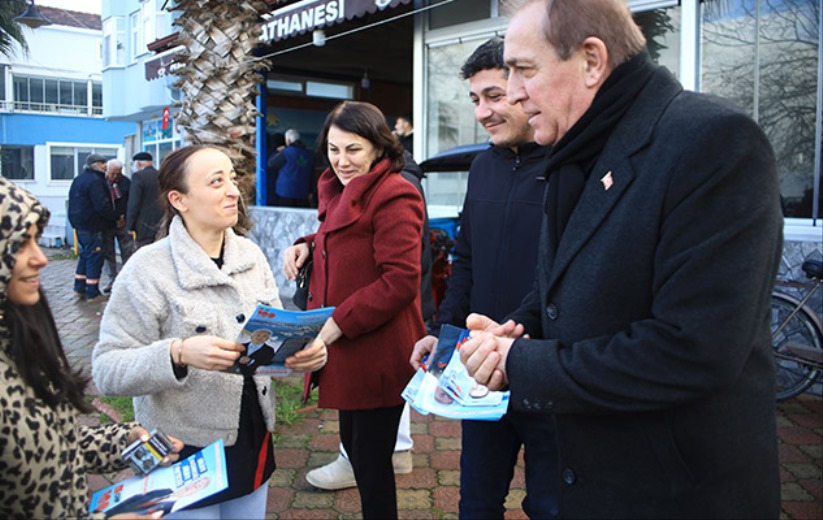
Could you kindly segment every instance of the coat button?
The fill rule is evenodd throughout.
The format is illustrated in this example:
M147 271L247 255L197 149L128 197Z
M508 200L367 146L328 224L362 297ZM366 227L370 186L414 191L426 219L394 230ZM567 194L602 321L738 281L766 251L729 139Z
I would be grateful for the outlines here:
M207 328L203 325L199 325L195 328L195 332L198 333L202 334L202 333L206 332Z
M243 323L245 320L245 316L242 312L235 317L237 322L239 323Z
M522 406L523 404L524 408L529 409L531 408L531 403L528 398L524 398L522 401Z
M568 485L572 485L576 480L576 475L573 470L569 468L565 468L562 473L562 478L564 482Z
M321 255L325 260L326 256L326 252L324 248L321 252Z
M547 315L549 319L554 320L558 319L559 312L557 307L554 303L550 303L546 308Z
M309 291L307 297L309 301L313 300L313 296L312 292Z

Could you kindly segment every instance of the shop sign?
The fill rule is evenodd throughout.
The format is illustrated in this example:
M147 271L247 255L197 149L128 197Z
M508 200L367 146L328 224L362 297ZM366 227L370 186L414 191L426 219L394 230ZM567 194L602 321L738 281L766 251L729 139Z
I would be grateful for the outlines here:
M183 50L183 46L179 46L155 57L145 61L145 78L149 81L161 78L167 75L174 75L175 71L180 69L183 65L182 63L173 63L174 55L181 50Z
M266 42L275 42L311 31L317 28L335 24L381 10L396 7L403 4L408 4L412 0L304 0L277 9L267 15L261 25L262 31L260 40Z

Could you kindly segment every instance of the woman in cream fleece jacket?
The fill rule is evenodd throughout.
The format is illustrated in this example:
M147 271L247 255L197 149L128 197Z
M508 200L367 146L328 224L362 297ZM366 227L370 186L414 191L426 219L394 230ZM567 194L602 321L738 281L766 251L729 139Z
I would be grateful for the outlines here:
M100 340L94 349L93 376L98 389L105 394L134 396L135 418L148 428L157 428L182 440L187 446L182 453L184 457L222 437L225 443L230 488L197 505L210 507L216 518L264 518L267 482L275 466L270 434L274 425L274 401L270 378L224 373L244 349L235 339L258 302L282 308L270 267L260 249L250 241L235 234L231 228L237 223L240 195L230 159L216 148L197 146L175 150L164 161L159 174L161 195L170 224L167 237L134 253L119 275L101 323ZM322 368L326 358L325 346L318 342L286 361L291 369L307 371ZM196 508L191 514L202 516L207 512Z

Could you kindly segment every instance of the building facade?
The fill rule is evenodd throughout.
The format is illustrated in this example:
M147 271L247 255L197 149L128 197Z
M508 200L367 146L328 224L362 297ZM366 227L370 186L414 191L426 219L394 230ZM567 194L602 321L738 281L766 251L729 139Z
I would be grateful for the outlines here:
M270 61L266 82L260 86L258 145L260 151L258 172L265 172L266 138L292 127L299 129L310 148L326 113L342 99L365 100L380 106L389 120L409 112L413 115L415 157L419 162L451 147L484 141L487 135L474 120L465 82L459 78L459 67L476 46L492 36L503 36L515 0L267 0L271 11L261 19L262 34L257 58ZM776 152L785 220L786 249L793 252L786 260L785 276L798 275L798 261L807 256L821 255L821 162L823 87L821 0L628 0L648 40L651 58L670 69L688 89L728 97L748 112L766 131ZM103 0L104 47L110 50L103 68L104 114L113 119L133 121L139 126L133 147L152 151L161 156L181 142L171 123L164 126L162 112L176 99L167 68L173 48L173 31L170 14L161 12L164 0ZM433 215L439 216L439 206L458 212L466 177L431 175L425 187ZM279 265L279 247L273 249L272 265ZM160 52L152 55L146 46L151 43Z
M122 146L125 136L134 132L133 125L108 121L103 116L103 101L101 69L101 21L100 16L54 8L42 7L40 12L53 23L34 30L27 30L25 35L29 49L28 55L18 47L9 55L0 55L0 174L20 184L37 196L51 210L52 218L43 240L49 245L66 239L66 200L71 181L82 170L87 154L96 153L109 157L122 156Z

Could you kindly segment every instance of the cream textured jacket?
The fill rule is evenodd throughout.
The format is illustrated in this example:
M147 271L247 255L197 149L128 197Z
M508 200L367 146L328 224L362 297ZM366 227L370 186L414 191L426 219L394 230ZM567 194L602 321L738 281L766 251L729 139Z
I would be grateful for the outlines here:
M200 334L213 335L232 340L238 336L244 322L259 302L282 308L272 273L263 253L255 244L229 230L225 234L222 270L218 267L189 235L180 217L174 217L168 237L136 251L119 275L101 322L100 339L93 354L93 379L100 392L110 395L134 396L135 419L148 429L158 428L190 445L205 446L221 437L228 447L236 442L240 416L243 379L240 375L190 368L181 380L175 376L169 352L171 341ZM258 398L269 430L274 427L274 399L270 377L255 377Z

